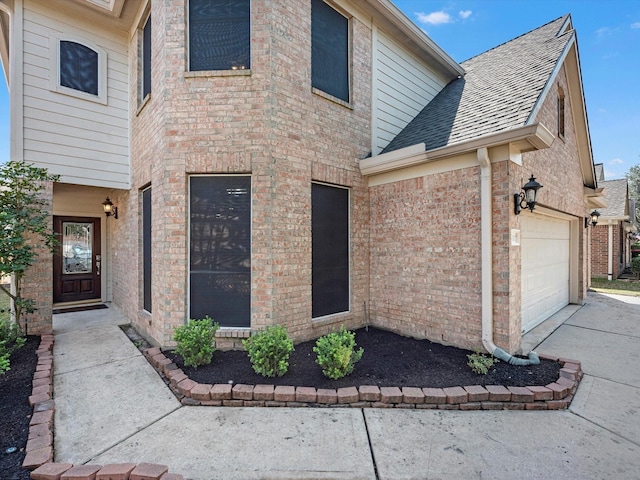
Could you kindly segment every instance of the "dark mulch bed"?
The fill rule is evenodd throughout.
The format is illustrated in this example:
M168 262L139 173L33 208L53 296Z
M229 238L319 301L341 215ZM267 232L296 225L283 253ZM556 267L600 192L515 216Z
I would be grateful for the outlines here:
M281 378L267 378L254 373L245 351L215 351L211 364L196 368L184 367L182 357L169 351L164 353L195 382L207 384L225 383L244 384L266 384L328 388L368 385L406 387L430 387L439 388L455 386L486 385L521 386L546 385L558 380L560 365L556 362L542 360L540 365L524 367L513 366L503 362L496 363L487 375L474 374L467 365L467 355L472 352L423 340L418 340L398 335L391 332L370 327L367 331L363 329L356 330L356 343L365 350L363 356L350 376L337 380L328 379L322 374L321 369L315 362L316 354L312 351L315 341L297 344L289 362L289 371Z
M29 336L25 345L13 353L10 360L12 369L0 376L0 477L4 480L26 480L30 478L29 471L22 469L28 435L28 426L32 411L27 400L32 391L32 380L37 362L36 350L39 344L39 337ZM7 453L12 446L17 449L14 453Z

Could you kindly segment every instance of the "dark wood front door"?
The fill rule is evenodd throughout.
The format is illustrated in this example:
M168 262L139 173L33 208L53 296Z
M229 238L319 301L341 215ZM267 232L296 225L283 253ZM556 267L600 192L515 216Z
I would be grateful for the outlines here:
M101 299L101 275L102 263L100 239L100 218L74 217L64 217L54 216L54 230L58 236L59 244L54 255L54 303Z

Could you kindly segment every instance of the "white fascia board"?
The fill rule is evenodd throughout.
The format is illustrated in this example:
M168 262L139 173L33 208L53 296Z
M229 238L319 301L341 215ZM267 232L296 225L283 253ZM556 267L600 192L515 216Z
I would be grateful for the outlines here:
M361 173L366 176L377 174L410 167L425 163L474 151L480 148L488 148L508 144L518 144L524 151L548 148L552 144L554 137L547 128L538 123L484 136L467 141L431 150L425 151L425 144L421 143L391 152L364 159L359 161ZM528 148L522 148L523 144Z
M604 190L602 187L592 188L588 186L583 186L583 195L585 203L587 209L604 208L608 208L608 201L604 194Z
M426 146L423 142L415 145L407 147L401 149L360 160L359 164L361 172L365 176L377 174L409 167L426 160L425 154Z

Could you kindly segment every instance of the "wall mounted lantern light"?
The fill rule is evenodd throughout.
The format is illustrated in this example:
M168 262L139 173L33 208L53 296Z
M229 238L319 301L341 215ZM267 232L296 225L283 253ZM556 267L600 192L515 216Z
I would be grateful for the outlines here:
M522 188L522 192L514 194L514 210L516 215L520 214L521 209L528 208L533 211L537 202L537 194L542 185L536 181L534 176L532 174L529 180Z
M105 201L102 203L104 211L104 212L107 217L112 216L116 219L118 218L118 211L117 206L115 206L111 201L108 196Z
M587 228L590 224L593 228L597 225L599 216L602 215L596 210L595 210L590 213L589 217L585 217L585 228Z

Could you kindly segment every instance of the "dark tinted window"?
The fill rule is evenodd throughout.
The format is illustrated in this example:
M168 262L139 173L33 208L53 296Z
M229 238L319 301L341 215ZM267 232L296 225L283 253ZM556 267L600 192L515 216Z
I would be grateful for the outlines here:
M250 69L250 0L189 0L189 52L190 58L189 67L191 71L213 70Z
M250 176L199 176L191 177L190 186L190 319L200 319L208 315L223 326L234 327L250 327L251 257L251 245Z
M152 239L151 234L152 230L151 225L152 212L151 203L151 188L147 188L142 193L142 219L143 241L143 309L149 312L152 312L151 280L152 276L152 258L151 251Z
M84 45L70 41L60 41L59 61L60 81L60 85L66 87L94 95L98 96L98 53L92 49Z
M349 310L349 193L347 189L317 184L312 184L312 314L314 318Z
M348 20L342 15L321 0L312 0L312 86L344 101L349 103L349 62L348 33Z
M151 91L151 17L149 17L143 29L143 47L142 51L143 59L143 93L142 98L146 97Z

